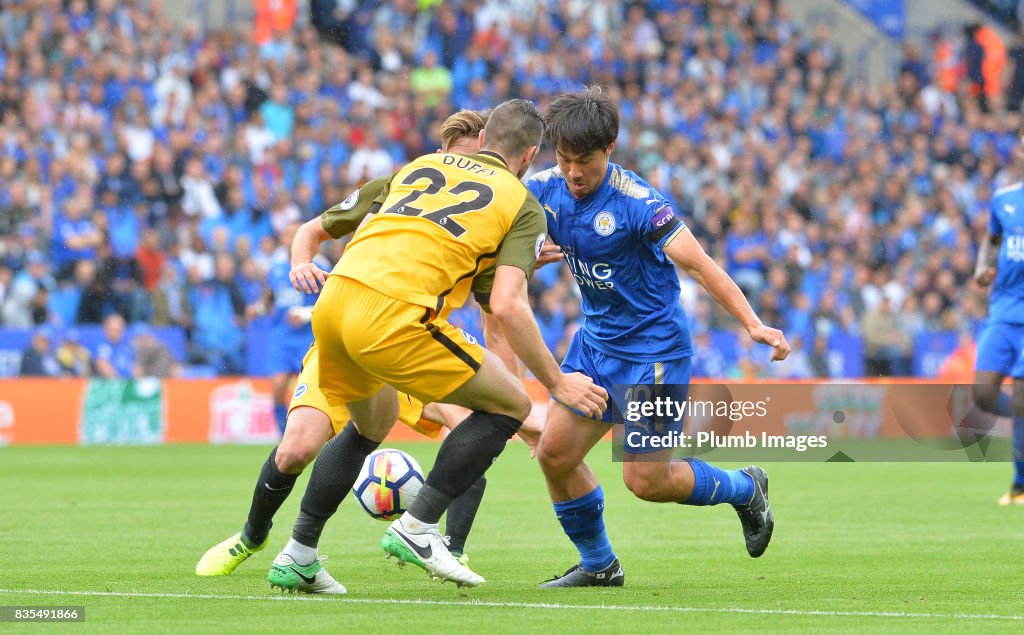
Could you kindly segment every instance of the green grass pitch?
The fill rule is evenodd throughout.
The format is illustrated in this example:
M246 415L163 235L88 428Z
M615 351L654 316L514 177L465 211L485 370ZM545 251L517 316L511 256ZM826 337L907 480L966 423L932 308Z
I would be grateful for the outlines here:
M227 578L196 578L193 567L206 548L241 529L253 484L268 447L167 446L134 448L14 447L0 450L0 605L85 605L85 623L46 625L0 625L0 632L109 633L466 633L849 632L1022 632L1024 508L997 508L993 502L1009 481L1011 466L1005 463L770 464L771 497L777 521L774 541L763 558L754 561L745 554L738 520L730 507L696 508L635 501L620 481L621 466L610 462L610 446L598 447L590 457L607 494L606 523L627 575L623 589L538 590L536 583L572 565L576 555L551 513L540 471L521 444L513 444L489 473L487 493L468 545L473 567L489 581L477 590L463 590L433 582L415 566L401 569L384 559L378 543L387 524L368 518L350 497L327 527L320 548L329 569L350 591L342 599L283 595L270 589L265 576L271 560L286 541L306 480L304 476L279 515L268 547ZM401 446L428 468L438 447L427 443Z

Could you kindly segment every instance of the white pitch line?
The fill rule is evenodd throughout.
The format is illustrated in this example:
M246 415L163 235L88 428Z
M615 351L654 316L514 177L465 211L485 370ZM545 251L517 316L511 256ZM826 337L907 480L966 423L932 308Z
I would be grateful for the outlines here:
M168 599L242 600L247 601L307 601L385 605L460 606L475 608L507 608L608 611L652 611L656 612L811 616L969 620L997 620L1024 621L1024 615L972 614L958 613L927 613L884 611L848 611L781 609L762 609L731 607L702 607L630 605L588 605L524 602L502 602L475 600L457 601L406 599L353 598L301 595L268 595L264 596L167 593L80 591L34 589L0 589L0 594L13 594Z

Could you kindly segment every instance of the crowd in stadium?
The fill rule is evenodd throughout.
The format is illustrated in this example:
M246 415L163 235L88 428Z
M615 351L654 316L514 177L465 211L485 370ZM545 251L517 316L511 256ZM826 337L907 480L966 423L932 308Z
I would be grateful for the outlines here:
M985 34L938 33L925 50L910 48L893 81L874 89L847 80L834 33L825 25L802 33L781 4L766 0L655 0L633 4L608 0L312 1L312 20L295 15L294 2L241 28L203 33L193 26L178 27L146 1L21 0L0 15L0 326L36 328L32 367L40 374L101 372L111 376L143 373L128 342L153 341L146 326L183 326L189 337L186 365L206 365L223 374L244 372L244 326L268 311L267 273L274 263L287 259L288 229L345 198L356 186L437 148L439 122L459 108L481 109L518 95L544 106L554 95L586 85L602 85L620 104L623 127L613 159L638 173L674 201L694 233L743 288L766 323L785 329L795 354L776 369L743 343L734 358L716 357L706 338L709 330L734 328L684 277L683 300L696 335L695 375L827 377L829 340L842 333L863 337L870 374L908 375L914 335L928 331L972 332L985 315L985 296L970 280L991 192L1017 178L1008 166L1018 138L1020 90L990 68L1002 45ZM530 289L545 340L560 357L579 322L578 291L567 266L552 265L540 270ZM76 326L105 323L112 339L90 364L51 354L76 338ZM536 169L553 165L552 149L544 148ZM165 359L157 366L171 373L181 366ZM471 329L475 318L471 306L461 317ZM328 257L336 260L342 247L332 243Z

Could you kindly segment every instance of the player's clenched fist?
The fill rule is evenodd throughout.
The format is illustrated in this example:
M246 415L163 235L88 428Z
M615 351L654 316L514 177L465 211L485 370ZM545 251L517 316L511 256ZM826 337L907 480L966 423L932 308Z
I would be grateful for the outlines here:
M771 357L771 361L780 361L785 359L789 354L791 349L782 331L777 329L761 325L750 330L749 334L754 341L770 346L774 349Z
M321 286L326 280L329 274L312 262L308 263L303 263L293 266L289 274L289 279L296 290L309 294L318 293Z
M595 384L590 377L577 372L563 374L551 392L552 396L559 402L592 418L600 419L606 409L608 395L605 389Z

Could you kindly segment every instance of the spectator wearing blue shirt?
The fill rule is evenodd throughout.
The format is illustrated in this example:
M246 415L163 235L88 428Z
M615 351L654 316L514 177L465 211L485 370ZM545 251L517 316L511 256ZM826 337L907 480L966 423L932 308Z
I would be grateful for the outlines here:
M541 293L535 312L536 319L546 345L552 350L556 349L559 343L564 337L566 322L561 305L565 292L564 286L560 285L545 290Z
M290 139L295 125L295 116L294 109L288 101L287 89L284 84L277 83L271 89L270 98L260 106L260 112L267 128L271 130L277 140Z
M242 374L244 370L243 357L244 340L243 321L245 310L244 297L235 280L235 263L229 254L220 254L215 261L216 276L190 289L190 303L193 309L195 325L192 335L193 354L199 361L211 365L221 374L233 375Z
M756 297L764 286L767 257L767 244L763 233L754 229L752 220L744 214L738 217L731 228L730 235L726 238L725 247L728 273L748 297Z
M67 5L67 13L68 23L73 33L80 33L88 31L93 28L93 18L87 0L72 0Z
M74 262L81 259L94 259L96 247L102 242L103 238L92 219L88 217L85 200L74 198L66 202L64 212L54 221L54 236L52 246L52 263L61 278L70 274Z
M106 219L106 229L108 234L113 255L118 258L129 258L137 251L140 237L140 224L135 211L131 206L120 201L117 192L112 189L104 189L101 193L101 210L104 214Z
M80 322L80 311L84 290L92 287L96 277L96 266L94 262L89 260L80 260L75 263L71 278L60 282L49 296L49 307L52 321L55 325L65 328L72 326ZM97 319L85 320L98 323L102 317L102 313ZM92 310L87 306L87 311Z
M103 323L103 330L104 336L97 346L95 354L95 366L99 376L110 379L132 377L135 360L134 350L125 335L126 325L124 318L118 314L114 313L106 317Z
M692 375L696 377L715 378L724 377L729 369L729 361L719 348L712 344L709 332L706 328L699 328L692 332L693 341L695 354L693 358Z
M231 231L232 243L236 243L239 237L248 236L251 245L258 245L265 237L270 236L273 232L268 214L262 210L255 210L246 203L243 191L239 187L228 192L227 222Z

